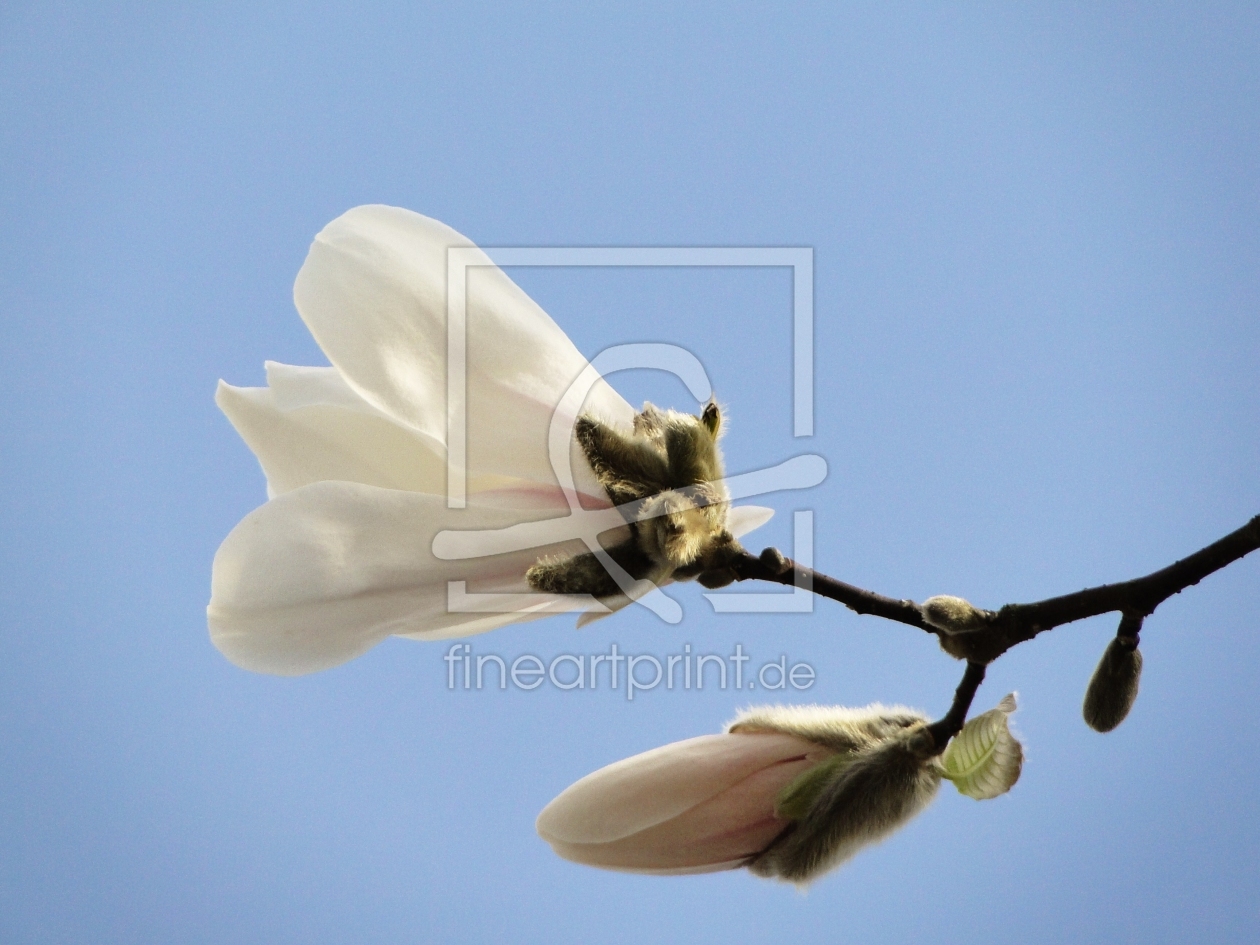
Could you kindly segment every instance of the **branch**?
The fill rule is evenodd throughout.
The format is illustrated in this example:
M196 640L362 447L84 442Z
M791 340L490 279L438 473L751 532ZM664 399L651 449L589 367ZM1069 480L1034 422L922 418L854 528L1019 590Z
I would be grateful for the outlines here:
M923 619L918 606L914 601L893 599L840 581L800 565L783 555L775 548L766 548L759 557L746 552L729 565L739 580L762 580L795 586L839 602L859 614L868 614L908 624L931 633L938 632Z
M914 600L897 600L850 585L796 564L771 547L758 556L745 552L730 565L739 580L763 580L800 587L841 603L860 614L870 614L910 625L937 635L943 648L953 656L980 664L990 663L1010 648L1054 627L1116 610L1131 620L1150 615L1162 602L1260 547L1260 518L1259 514L1239 529L1176 563L1150 574L1126 582L1099 586L1029 604L1007 604L996 612L975 609L971 625L946 628L929 623Z
M928 726L928 731L932 736L938 750L943 750L948 741L962 729L967 714L975 694L985 677L986 667L983 663L968 662L964 676L956 690L954 699L950 709L944 717Z

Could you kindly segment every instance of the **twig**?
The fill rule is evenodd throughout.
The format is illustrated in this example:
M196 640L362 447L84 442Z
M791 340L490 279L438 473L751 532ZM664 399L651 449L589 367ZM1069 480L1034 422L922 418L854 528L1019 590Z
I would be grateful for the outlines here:
M1054 627L1116 610L1131 618L1149 616L1163 601L1260 547L1260 514L1234 532L1166 568L1126 582L1099 586L1029 604L1007 604L997 611L978 610L978 626L963 632L951 632L929 624L914 600L898 600L850 585L796 564L771 547L758 556L745 552L730 565L739 580L763 580L800 587L841 603L859 614L868 614L907 624L937 635L943 648L955 657L979 664L991 663L1010 648Z
M927 730L931 734L938 749L943 749L948 741L962 729L967 714L975 694L985 677L986 671L985 664L968 662L963 678L956 690L953 702L947 714L938 721L929 725Z
M730 565L737 575L737 580L765 580L787 585L793 585L839 602L857 613L877 616L911 625L932 633L938 632L923 619L918 606L914 601L893 599L840 581L800 565L784 556L776 548L766 548L759 557L746 552Z

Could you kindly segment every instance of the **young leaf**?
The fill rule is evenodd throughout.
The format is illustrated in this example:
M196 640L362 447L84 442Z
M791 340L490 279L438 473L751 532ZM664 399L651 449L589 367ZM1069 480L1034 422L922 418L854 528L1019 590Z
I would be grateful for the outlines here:
M1023 759L1022 747L1009 730L1008 715L1016 709L1015 694L1009 694L993 709L970 720L950 743L942 757L943 776L953 782L960 793L979 800L996 797L1008 791L1019 778Z

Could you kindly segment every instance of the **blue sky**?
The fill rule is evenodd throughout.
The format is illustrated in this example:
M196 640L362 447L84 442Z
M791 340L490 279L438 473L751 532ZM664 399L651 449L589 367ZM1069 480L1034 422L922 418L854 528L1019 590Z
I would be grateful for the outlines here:
M0 477L0 937L9 942L815 941L1252 942L1260 929L1257 815L1260 558L1241 562L1164 604L1143 630L1143 692L1128 722L1106 737L1083 726L1079 700L1115 622L1096 618L1018 648L993 667L976 706L1018 689L1027 765L1011 794L981 805L948 791L903 831L804 894L739 873L666 880L599 872L560 861L532 831L537 811L577 776L654 745L717 730L751 695L717 688L679 692L448 691L443 646L392 640L342 668L295 680L250 675L210 646L204 619L211 559L228 530L266 497L258 465L211 401L216 380L260 385L263 360L325 363L292 307L292 283L314 233L352 205L382 201L438 217L484 245L809 246L815 251L816 436L791 436L790 283L784 270L520 270L512 273L588 354L631 340L679 343L701 357L729 414L728 467L739 472L816 451L831 469L820 488L767 497L779 514L755 542L790 545L792 511L814 510L818 568L898 598L953 593L992 607L1146 573L1217 538L1260 512L1260 13L1248 4L820 5L773 11L700 5L546 6L219 4L193 9L9 2L0 13L0 366L5 380ZM857 706L879 699L943 712L961 671L924 635L819 601L812 615L719 616L687 586L684 623L671 627L637 608L579 631L563 616L471 639L476 653L720 652L810 662L818 680L803 699ZM677 381L647 372L614 380L627 398L693 408Z

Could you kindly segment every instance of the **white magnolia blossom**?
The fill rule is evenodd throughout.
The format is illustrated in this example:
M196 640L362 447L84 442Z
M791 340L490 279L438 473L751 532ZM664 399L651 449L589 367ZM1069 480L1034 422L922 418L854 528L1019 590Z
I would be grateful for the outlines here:
M611 504L575 442L570 455L575 496L562 490L548 454L548 433L557 406L588 363L552 319L464 236L437 221L399 208L366 205L347 212L319 233L294 284L297 310L333 366L304 368L268 362L266 388L237 388L221 382L215 400L261 462L271 500L243 518L215 554L208 619L212 641L232 662L255 671L295 676L351 660L392 634L426 640L468 635L555 612L557 600L529 590L524 571L544 553L584 551L580 541L456 561L433 554L434 537L445 530L493 529L570 514L570 498L586 509L608 509ZM447 256L453 246L475 255L466 273L466 509L447 508ZM606 382L597 378L581 410L628 429L636 412ZM461 612L447 604L450 581L465 581L468 594L498 594L503 612ZM732 510L730 530L738 535L765 521L764 510ZM571 429L575 417L559 417Z

